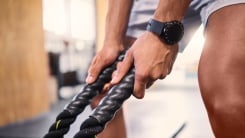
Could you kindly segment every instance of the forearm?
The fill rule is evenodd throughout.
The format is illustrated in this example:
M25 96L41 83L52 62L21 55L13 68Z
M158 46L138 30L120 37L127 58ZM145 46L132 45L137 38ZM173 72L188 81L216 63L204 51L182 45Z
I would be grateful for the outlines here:
M128 24L128 22L132 5L133 4L133 0L108 0L108 7L106 19L105 34L104 44L105 43L114 43L115 45L119 45L123 43L124 42L122 42L125 36L126 31Z
M192 0L160 0L157 8L153 16L153 18L159 21L165 22L168 21L177 20L181 21L184 16L187 9L189 5Z

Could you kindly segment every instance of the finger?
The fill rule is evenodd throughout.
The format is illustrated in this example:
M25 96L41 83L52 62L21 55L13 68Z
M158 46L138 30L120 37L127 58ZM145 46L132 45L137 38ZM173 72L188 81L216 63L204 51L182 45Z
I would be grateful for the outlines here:
M173 60L171 60L168 71L168 74L170 74L172 70L173 66Z
M168 53L165 58L165 63L163 64L162 73L160 77L159 78L159 79L163 79L170 73L172 58L171 60L171 55Z
M166 78L166 75L164 74L162 75L161 75L159 79L162 80Z
M172 49L173 51L171 55L171 56L168 57L170 58L169 61L170 61L169 64L170 64L169 67L170 65L168 72L168 74L170 74L172 70L174 63L178 55L177 52L178 54L178 45L175 46L171 48L174 48Z
M133 63L133 57L131 51L128 51L125 56L124 60L120 63L119 63L116 71L113 76L111 83L113 84L117 84L126 74L129 70Z
M118 73L118 71L116 69L114 72L113 70L112 77L112 78L116 77ZM119 69L121 67L122 63L122 62L123 61L117 63L117 69Z
M168 73L169 75L172 71L176 57L173 57L175 58L171 60L170 65L169 72Z
M145 93L146 86L146 82L143 78L139 77L136 75L135 78L134 86L134 90L133 94L136 98L141 99L144 97Z
M161 76L158 78L162 80L163 79L165 79L168 74L169 71L168 66L169 65L163 65L166 67L163 68Z
M89 68L88 73L88 75L86 79L86 82L89 84L93 83L97 78L102 69L106 66L104 62L99 62L98 59L100 58L96 57L95 57L92 62L92 63Z
M149 82L154 81L160 78L162 74L164 67L164 63L160 63L162 64L158 64L158 65L151 69L149 79L150 79Z
M99 93L101 94L105 94L109 91L112 86L111 83L106 83L103 88L101 92Z
M154 83L156 81L149 81L146 85L146 89L150 88Z

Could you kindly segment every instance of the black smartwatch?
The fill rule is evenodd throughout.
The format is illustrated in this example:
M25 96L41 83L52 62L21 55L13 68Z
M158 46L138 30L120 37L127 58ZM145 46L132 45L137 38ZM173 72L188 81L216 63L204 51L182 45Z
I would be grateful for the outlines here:
M148 24L146 30L152 32L161 38L165 43L169 45L173 45L179 42L183 36L184 32L184 28L182 23L179 21L162 22L152 19L151 19Z

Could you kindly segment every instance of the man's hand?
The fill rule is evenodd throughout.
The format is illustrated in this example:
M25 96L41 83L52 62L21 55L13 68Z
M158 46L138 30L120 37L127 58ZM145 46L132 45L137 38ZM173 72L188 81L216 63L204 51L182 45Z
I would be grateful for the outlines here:
M150 32L145 32L142 36L138 38L129 50L128 50L124 59L122 62L118 64L117 71L114 73L113 78L111 82L113 84L119 83L120 81L125 75L133 64L134 64L135 68L135 77L134 92L134 96L137 98L142 98L144 97L145 89L149 87L153 84L155 80L165 78L170 72L178 51L178 46L176 45L172 46L164 44L164 42L154 34Z
M123 45L114 44L111 44L104 46L95 56L93 59L88 71L88 75L86 79L86 82L89 84L93 83L97 78L99 74L102 70L102 69L111 64L115 61L119 54L123 49Z

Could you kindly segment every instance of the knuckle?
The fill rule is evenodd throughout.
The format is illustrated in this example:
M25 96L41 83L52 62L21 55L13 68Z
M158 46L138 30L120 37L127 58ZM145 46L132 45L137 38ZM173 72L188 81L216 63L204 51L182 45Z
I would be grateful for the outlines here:
M90 70L89 68L88 74L93 77L97 77L97 76L99 73L101 71L96 68L91 68Z
M111 54L109 52L105 52L101 51L96 55L96 59L100 61L98 62L105 62L111 60L112 58Z
M159 72L155 73L154 73L150 76L151 80L156 80L160 78L161 77L161 73L157 73Z
M110 64L112 61L110 58L106 57L103 59L103 64L106 65Z
M92 74L94 69L92 68L94 68L93 65L91 65L88 70L88 74Z
M140 71L139 71L135 73L135 76L137 80L146 80L149 76L149 72L144 70Z
M159 78L160 79L165 79L168 74L168 71L167 70L163 72Z

